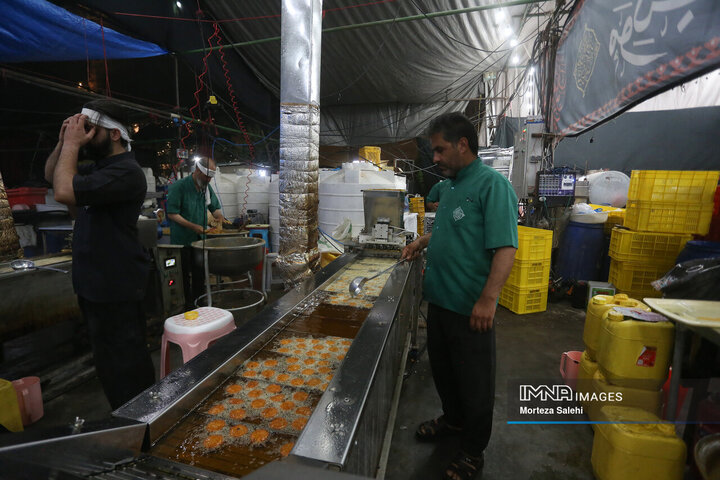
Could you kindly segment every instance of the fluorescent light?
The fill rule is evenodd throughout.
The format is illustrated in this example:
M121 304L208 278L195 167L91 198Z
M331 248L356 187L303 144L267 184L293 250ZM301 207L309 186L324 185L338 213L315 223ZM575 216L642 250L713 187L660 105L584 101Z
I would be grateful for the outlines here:
M498 24L502 22L505 18L505 14L503 10L502 9L498 9L495 13L495 19Z
M267 176L267 171L263 169L260 169L258 172L258 173L260 177L264 177Z
M512 47L514 47L518 45L519 44L519 40L518 42L517 38L512 38L510 41L511 48Z
M513 35L513 31L511 27L507 24L502 27L500 31L503 39L507 39Z
M519 56L517 55L513 55L511 59L512 64L516 65L517 64L519 63Z
M176 1L176 5L179 9L183 9L181 8L183 7L181 2L180 1Z
M535 71L535 67L533 66L532 65L529 69L529 75L534 75Z

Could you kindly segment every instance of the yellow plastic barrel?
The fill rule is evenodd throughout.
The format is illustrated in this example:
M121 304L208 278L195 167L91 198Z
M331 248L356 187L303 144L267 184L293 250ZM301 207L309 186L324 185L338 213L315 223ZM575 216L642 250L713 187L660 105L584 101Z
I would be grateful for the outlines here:
M630 407L605 406L600 410L603 421L610 422L597 425L592 448L591 462L596 479L601 480L683 480L686 454L686 444L676 435L674 425L662 421L656 416L644 410Z
M602 327L602 318L605 313L616 306L620 306L634 308L639 308L646 311L650 311L649 307L640 301L630 298L625 294L620 293L613 296L607 295L597 295L592 298L588 305L586 312L586 317L583 335L583 340L586 347L586 352L591 360L596 361L600 334Z
M603 406L617 406L632 407L641 409L658 416L661 414L662 400L662 390L654 391L613 385L607 382L603 374L598 370L593 377L593 390L598 399L589 401L585 403L585 412L591 421L603 421L600 411ZM592 428L596 428L595 424Z
M674 327L671 322L647 322L627 318L617 311L610 310L603 316L603 330L600 337L600 347L598 357L598 367L610 384L656 391L661 388L667 377L673 349Z
M575 391L579 394L581 400L580 402L585 408L585 412L587 412L587 403L581 399L588 397L586 396L593 393L594 389L592 380L598 368L598 364L590 359L586 351L582 354L577 374L577 379Z

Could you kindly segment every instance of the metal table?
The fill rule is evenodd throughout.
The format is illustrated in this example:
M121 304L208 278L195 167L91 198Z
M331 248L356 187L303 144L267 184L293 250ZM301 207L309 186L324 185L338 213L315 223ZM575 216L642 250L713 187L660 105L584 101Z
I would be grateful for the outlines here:
M691 331L698 334L716 344L720 345L720 309L720 302L710 301L671 299L645 298L644 302L656 311L668 317L675 325L675 335L672 365L672 374L668 396L667 420L675 422L679 390L681 381L682 363L684 352L684 345L687 332ZM708 317L698 318L692 311L692 306L697 306L708 312L712 312L716 319L712 319Z

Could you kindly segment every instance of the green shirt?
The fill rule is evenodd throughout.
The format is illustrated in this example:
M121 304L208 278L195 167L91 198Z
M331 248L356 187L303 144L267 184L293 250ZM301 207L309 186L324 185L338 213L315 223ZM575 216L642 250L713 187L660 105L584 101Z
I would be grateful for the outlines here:
M206 211L214 212L220 208L220 203L212 188L208 185L210 193L210 205L206 207L206 197L204 193L196 188L192 175L188 175L169 186L167 205L166 209L168 214L179 214L188 221L205 227L207 226ZM172 221L170 223L172 244L188 246L194 241L199 240L202 236Z
M517 218L518 207L516 195L507 179L495 170L485 165L478 159L457 173L457 178L447 180L447 187L439 189L439 204L427 253L427 262L424 280L424 297L427 301L449 310L469 316L475 303L480 296L489 275L495 249L508 246L518 247Z
M425 201L434 203L438 202L440 197L440 192L449 185L450 180L442 180L434 184L427 195Z

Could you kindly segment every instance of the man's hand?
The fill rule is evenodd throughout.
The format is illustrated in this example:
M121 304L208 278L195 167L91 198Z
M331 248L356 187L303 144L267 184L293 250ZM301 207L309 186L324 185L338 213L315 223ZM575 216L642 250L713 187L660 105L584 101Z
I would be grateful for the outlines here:
M73 118L71 117L67 117L63 122L60 129L58 139L60 144L62 144L64 140L64 135L70 120Z
M486 296L481 296L474 304L470 318L469 325L471 330L484 332L489 330L492 328L494 316L496 311L496 300Z
M201 235L207 232L206 231L201 225L196 224L192 224L191 228L193 232L194 232L200 235Z
M413 260L418 257L427 246L428 246L431 234L427 234L423 236L418 238L403 248L401 255L401 259Z
M401 255L401 259L413 260L419 256L422 250L420 246L419 239L412 242L403 248Z
M97 130L95 126L93 126L86 132L85 128L87 117L86 115L77 114L66 120L67 124L64 128L64 137L63 139L64 145L71 146L78 148L83 146L89 142L95 135ZM61 127L62 132L63 127Z

